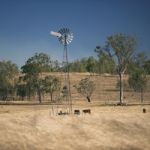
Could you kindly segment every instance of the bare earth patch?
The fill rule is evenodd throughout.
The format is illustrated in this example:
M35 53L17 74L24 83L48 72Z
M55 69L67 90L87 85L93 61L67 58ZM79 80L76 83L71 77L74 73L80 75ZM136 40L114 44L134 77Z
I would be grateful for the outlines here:
M50 115L50 106L0 106L0 149L3 150L150 150L150 106L143 106L147 109L147 113L142 113L142 106L119 106L115 107L111 106L97 107L91 107L91 115L87 114L63 116L54 116Z

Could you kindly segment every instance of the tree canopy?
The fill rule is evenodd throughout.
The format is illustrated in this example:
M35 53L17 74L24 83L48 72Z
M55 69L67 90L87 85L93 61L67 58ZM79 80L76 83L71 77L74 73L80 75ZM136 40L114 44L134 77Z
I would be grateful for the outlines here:
M29 95L31 95L31 90L32 92L36 91L38 95L39 102L41 103L41 96L43 89L44 79L43 81L41 73L46 72L50 72L52 70L52 66L51 62L52 62L50 58L47 54L43 53L36 53L34 56L28 59L24 66L21 67L23 73L25 74L23 79L26 83L27 86L29 90L27 91L29 91Z
M10 94L10 96L13 96L15 93L15 85L17 81L16 82L18 75L19 71L17 65L13 63L10 61L0 61L0 97L4 100L6 100Z
M120 33L108 37L106 43L107 44L103 47L99 46L96 47L96 51L99 51L101 53L105 53L110 57L114 59L115 62L116 60L116 70L119 76L120 80L120 104L122 104L123 100L123 75L127 69L128 66L134 57L135 52L137 44L137 39L135 37Z
M130 87L134 89L134 91L142 93L141 94L141 102L143 102L144 91L146 90L147 86L147 71L144 67L146 60L147 62L147 58L145 54L146 53L139 53L135 58L135 60L131 62L133 63L129 64L131 65L129 72L129 78L128 80Z
M46 76L44 80L44 82L45 86L44 86L46 93L49 93L51 98L51 101L53 101L53 96L54 92L59 91L60 91L61 86L61 82L60 82L59 78L58 78L54 76L48 75L50 76Z
M85 79L81 79L79 83L80 84L73 86L76 88L77 92L84 96L88 101L89 102L91 102L91 97L95 89L95 85L93 81L92 81L88 78L83 78Z

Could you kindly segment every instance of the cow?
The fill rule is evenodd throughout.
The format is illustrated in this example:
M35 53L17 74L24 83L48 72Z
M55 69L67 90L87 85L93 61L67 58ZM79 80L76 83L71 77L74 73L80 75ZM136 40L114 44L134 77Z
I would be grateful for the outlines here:
M86 113L91 114L91 110L89 109L85 109L81 111L86 114L88 114Z
M80 110L74 110L74 114L79 115L80 115Z
M144 107L143 109L143 113L146 113L146 109Z
M60 115L68 115L68 112L63 112L61 111L57 114Z

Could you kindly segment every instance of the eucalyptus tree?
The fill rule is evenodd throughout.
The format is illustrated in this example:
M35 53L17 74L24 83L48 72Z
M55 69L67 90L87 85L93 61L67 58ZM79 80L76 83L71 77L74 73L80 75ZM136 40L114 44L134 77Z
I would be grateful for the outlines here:
M150 60L147 60L144 64L144 66L143 66L147 73L148 74L150 75Z
M16 88L17 86L17 96L21 97L22 100L24 100L24 99L27 95L27 89L26 84L17 84Z
M97 69L98 71L96 72L101 73L109 73L113 74L117 72L115 70L116 68L116 64L112 57L109 57L109 55L105 53L102 49L105 49L103 48L102 48L98 46L97 47L95 50L95 51L98 55L96 56L98 56Z
M13 63L10 61L0 61L0 97L4 100L6 100L8 96L9 95L14 96L16 92L15 86L17 81L19 71L17 65Z
M131 64L131 68L129 70L129 74L130 72L128 82L130 86L130 87L134 89L134 91L142 93L141 94L141 103L143 102L144 98L144 93L147 88L147 81L148 81L147 77L147 73L148 73L144 66L145 66L145 62L147 62L147 57L145 53L139 53L135 58L135 59Z
M128 66L134 57L134 54L136 49L137 43L137 39L135 37L120 33L108 37L106 42L106 46L104 47L97 46L96 49L97 51L101 51L105 52L105 53L116 61L117 66L116 69L118 76L119 74L120 86L120 104L124 103L123 102L123 76L126 71Z
M51 101L53 101L53 97L54 93L58 91L59 92L61 87L61 83L58 77L53 76L49 75L50 76L46 76L44 80L44 84L45 92L50 94Z
M138 68L130 75L128 80L130 87L134 89L134 91L142 93L141 94L141 98L140 98L141 100L141 104L144 100L144 91L146 90L147 86L147 79L145 70L141 68Z
M89 101L87 102L91 102L91 97L95 89L95 85L93 81L90 80L90 78L83 78L85 79L81 79L78 85L74 85L75 89L76 87L77 92L81 94L83 96Z
M69 68L70 72L86 72L86 70L85 65L86 67L85 63L85 60L83 57L82 60L79 60L79 59L74 61L70 63L69 64ZM84 62L83 60L84 59Z
M94 73L96 70L96 64L97 62L95 58L91 56L91 58L90 56L87 60L86 66L86 70L91 73Z
M24 66L21 67L22 71L25 75L24 76L24 80L28 86L29 90L29 96L31 93L31 91L36 92L37 92L38 96L38 99L41 104L41 97L43 90L44 79L42 79L42 73L44 72L48 72L52 71L52 63L51 59L47 54L43 53L35 53L35 55L27 60Z

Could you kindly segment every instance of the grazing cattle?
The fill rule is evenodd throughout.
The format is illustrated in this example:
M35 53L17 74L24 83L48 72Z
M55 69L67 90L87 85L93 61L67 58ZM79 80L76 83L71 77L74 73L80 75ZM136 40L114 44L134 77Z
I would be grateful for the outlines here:
M62 115L62 111L61 110L58 114L58 115Z
M146 109L144 107L143 109L143 113L146 113Z
M81 111L86 114L88 114L86 113L91 114L91 110L89 109L85 109Z
M57 114L60 115L68 115L68 112L63 112L61 111Z
M79 115L80 115L80 110L74 110L74 114Z

